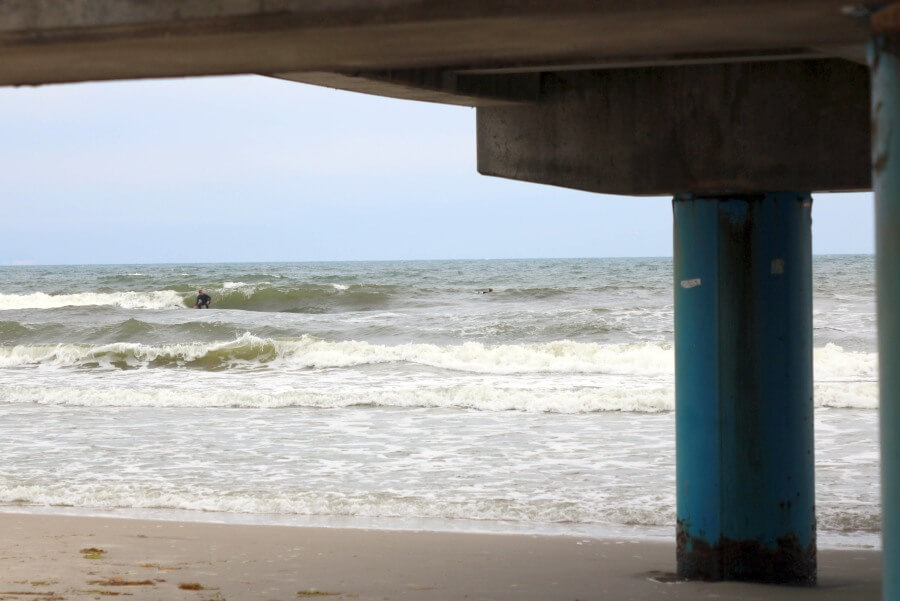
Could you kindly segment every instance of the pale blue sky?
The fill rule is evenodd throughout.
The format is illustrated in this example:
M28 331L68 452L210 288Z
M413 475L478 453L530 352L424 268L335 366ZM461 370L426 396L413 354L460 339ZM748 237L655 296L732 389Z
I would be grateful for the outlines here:
M671 255L671 207L669 198L632 198L601 195L480 176L476 171L474 109L378 98L254 76L82 84L28 88L0 88L0 264L279 261L544 257L660 256ZM815 254L873 252L872 194L815 196L813 242Z

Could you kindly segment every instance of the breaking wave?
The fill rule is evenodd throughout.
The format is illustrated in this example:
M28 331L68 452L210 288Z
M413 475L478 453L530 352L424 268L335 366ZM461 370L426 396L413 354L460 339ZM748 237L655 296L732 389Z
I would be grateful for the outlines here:
M269 281L256 282L226 281L219 287L209 287L205 289L213 297L213 308L269 312L325 313L337 310L361 310L381 308L389 304L400 290L399 286L385 285L306 284L293 287L272 287ZM187 292L168 289L151 291L89 292L66 294L51 294L40 292L25 294L0 294L0 310L43 309L92 306L111 306L127 309L161 310L193 307L197 292L191 291Z
M88 292L68 294L49 294L41 292L20 295L14 294L0 294L0 311L7 310L34 309L49 309L78 306L112 306L128 309L171 309L185 306L185 300L183 295L173 290L140 292L132 291L106 293L96 292Z
M255 283L246 283L242 281L230 281L224 283L221 289L208 289L213 297L213 308L273 312L324 313L332 311L352 309L359 310L382 308L388 305L400 288L392 285L376 285L308 284L292 287L270 287L268 282ZM185 304L191 303L194 297L189 297Z
M404 363L423 365L457 371L490 374L553 373L593 373L651 375L664 375L672 371L673 359L670 346L651 343L606 345L568 341L493 346L475 342L458 345L413 344L381 345L360 341L325 341L308 336L281 340L259 337L247 333L228 342L153 345L120 342L102 345L65 344L0 347L0 367L47 365L62 367L135 368L170 367L209 369L223 369L233 367L258 367L277 362L279 366L295 368L336 368L375 364Z
M565 341L535 344L490 345L474 342L456 345L414 344L382 345L357 341L327 341L308 336L292 339L261 338L247 333L227 342L149 345L138 343L27 345L0 347L0 368L98 369L110 371L168 369L216 371L253 371L276 369L281 376L301 370L335 370L365 366L429 367L459 374L478 374L495 377L535 374L543 378L544 386L524 386L489 380L475 384L460 381L431 388L421 383L407 388L320 391L304 388L300 379L287 390L230 389L209 391L200 396L202 401L185 401L183 393L163 387L111 390L64 388L55 393L47 388L7 390L4 394L9 402L155 406L204 406L227 407L339 407L361 405L408 407L441 407L574 413L602 411L659 412L674 409L673 372L674 354L671 346L663 343L602 344ZM873 353L845 351L833 344L815 350L815 403L817 407L877 409L877 356ZM563 377L567 374L617 379L614 385L576 383Z
M460 371L491 374L540 373L595 373L652 376L670 375L674 368L674 353L670 343L601 344L564 340L545 343L490 345L477 342L449 345L418 343L383 345L362 341L326 341L306 335L293 339L260 338L247 332L230 341L153 345L124 342L95 345L73 344L0 346L0 368L42 364L83 367L96 366L115 367L122 363L130 367L227 367L236 361L252 364L264 364L278 360L290 367L335 368L372 364L409 363ZM814 350L816 382L857 384L874 382L877 378L877 354L849 351L832 344ZM135 319L115 327L141 331L150 326ZM15 332L24 327L13 322L0 322L2 329Z

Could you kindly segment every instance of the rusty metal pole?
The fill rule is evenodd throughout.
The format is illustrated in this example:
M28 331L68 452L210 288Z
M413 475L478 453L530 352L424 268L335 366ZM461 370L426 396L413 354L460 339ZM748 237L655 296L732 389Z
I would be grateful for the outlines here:
M872 15L873 36L869 54L872 77L872 153L876 214L876 265L880 375L880 410L882 481L883 597L885 601L900 601L900 3L895 3Z
M674 232L677 490L677 570L681 579L731 580L812 585L816 580L816 544L814 491L812 351L811 198L808 193L771 193L716 198L681 195L674 199Z

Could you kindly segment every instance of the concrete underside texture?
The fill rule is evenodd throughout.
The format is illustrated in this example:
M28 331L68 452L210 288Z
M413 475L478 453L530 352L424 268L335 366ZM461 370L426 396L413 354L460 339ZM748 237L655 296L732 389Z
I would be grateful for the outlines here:
M676 191L711 193L747 193L783 190L857 190L871 187L868 70L863 66L838 59L685 66L554 73L542 76L539 101L512 107L482 107L478 109L478 170L484 174L608 193L636 195L664 195Z
M851 190L868 188L868 75L865 66L866 19L844 0L560 0L532 2L505 0L69 0L0 0L0 85L27 85L92 80L253 73L379 95L478 107L479 170L486 174L595 191L628 194L710 193L792 189Z
M837 56L864 63L867 27L846 13L846 0L551 0L523 2L511 0L133 0L0 0L0 85L33 84L70 81L242 73L276 73L331 72L347 74L417 68L484 74L515 71L535 72L676 63Z

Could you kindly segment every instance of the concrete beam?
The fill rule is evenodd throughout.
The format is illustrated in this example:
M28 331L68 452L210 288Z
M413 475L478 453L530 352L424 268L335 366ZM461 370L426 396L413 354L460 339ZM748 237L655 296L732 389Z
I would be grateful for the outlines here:
M666 195L674 191L709 193L753 193L762 190L861 190L870 188L869 137L869 77L866 67L838 59L552 73L543 75L538 103L513 107L478 108L478 170L482 174L606 193L637 195Z
M465 106L505 106L525 102L535 102L538 98L540 76L536 73L484 75L460 74L452 70L436 69L407 69L403 70L372 71L349 73L310 72L279 73L272 76L282 79L344 90L388 97Z
M845 14L846 0L563 0L528 2L505 0L206 0L0 0L0 86L93 80L245 73L269 74L308 71L348 72L419 68L542 70L545 66L642 64L686 60L699 56L715 60L742 57L828 53L828 48L840 48L842 55L862 48L868 34L865 27Z

